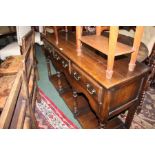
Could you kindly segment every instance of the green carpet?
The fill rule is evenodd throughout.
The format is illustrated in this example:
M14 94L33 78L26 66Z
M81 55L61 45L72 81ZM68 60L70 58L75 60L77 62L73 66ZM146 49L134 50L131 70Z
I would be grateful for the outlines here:
M74 117L72 113L66 105L64 101L59 95L59 94L52 84L49 80L48 78L48 74L46 62L45 57L40 46L36 45L36 56L38 61L38 65L39 77L40 78L38 82L38 85L46 95L50 98L65 115L80 128L81 128L80 124L78 122ZM56 73L56 72L51 62L51 72L52 74Z

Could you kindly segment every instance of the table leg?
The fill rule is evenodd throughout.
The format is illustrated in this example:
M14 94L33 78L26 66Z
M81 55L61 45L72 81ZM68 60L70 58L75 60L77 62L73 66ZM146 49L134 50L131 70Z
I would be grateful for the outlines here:
M144 90L141 95L140 99L140 103L138 107L137 108L136 114L137 113L138 115L141 111L143 103L144 105L145 94L146 96L146 91Z
M79 115L78 108L77 97L78 95L76 91L74 89L73 93L74 103L73 111L74 113L74 117L77 117L78 113Z
M129 129L131 125L132 121L134 117L134 115L137 109L138 104L134 104L129 108L128 112L125 122L126 129L127 127Z
M47 63L48 75L49 78L52 76L50 64L50 59L51 58L47 57L46 62Z
M61 72L58 71L57 73L58 81L58 89L59 93L63 91L61 79Z

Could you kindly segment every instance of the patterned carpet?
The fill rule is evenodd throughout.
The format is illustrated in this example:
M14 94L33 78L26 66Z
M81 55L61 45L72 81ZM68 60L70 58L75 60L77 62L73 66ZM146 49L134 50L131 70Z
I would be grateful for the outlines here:
M36 116L39 128L44 129L77 129L78 127L66 117L62 111L43 93L41 89L39 89L40 94L41 98L41 102L36 104ZM144 103L142 106L142 109L140 113L135 115L131 125L131 129L151 129L155 128L155 90L153 89L152 89L148 91L147 90L145 98ZM126 115L127 113L123 114L121 114L120 117L122 121L125 121Z
M131 126L132 129L154 129L155 127L155 89L149 89L146 93L143 105L142 104L142 109L139 114L135 114L134 119ZM121 117L122 120L124 121L126 117L126 114L122 114Z
M35 114L38 124L39 128L44 129L76 129L77 127L77 126L71 122L57 106L43 93L41 89L39 89L39 91L41 98L40 102L37 102L36 105L36 110Z
M144 104L142 105L142 109L139 115L140 118L143 118L141 119L147 122L149 126L146 128L155 128L155 89L150 89L146 92L145 101L144 99Z

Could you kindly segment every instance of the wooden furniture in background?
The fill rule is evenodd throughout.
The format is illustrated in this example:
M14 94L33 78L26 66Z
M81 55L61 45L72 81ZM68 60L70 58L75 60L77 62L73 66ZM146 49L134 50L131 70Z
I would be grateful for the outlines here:
M110 29L110 26L96 26L96 34L97 36L101 35L101 33L102 31L106 31Z
M8 57L1 65L0 68L0 75L10 75L15 74L19 71L19 67L20 68L22 64L23 56L21 55L17 56L12 56Z
M133 47L128 46L124 44L117 42L118 35L119 31L119 27L117 26L110 26L110 34L109 39L103 36L101 36L101 32L102 30L101 26L97 26L96 29L96 35L82 36L82 28L81 26L77 26L76 29L76 40L77 50L79 53L78 55L82 54L81 53L81 42L86 44L92 47L102 53L106 55L108 60L107 64L106 77L107 79L111 79L112 77L114 64L114 60L116 56L124 55L127 54L132 53L131 55L131 59L129 65L129 71L133 71L135 67L135 64L139 48L144 28L141 26L137 26L135 34L135 38L134 40ZM105 28L108 29L108 27Z
M53 30L53 32L55 36L55 41L57 45L59 43L58 34L58 30L63 29L66 31L64 32L68 32L68 30L67 26L44 26L43 31L43 32L46 36L47 32L47 29L49 29Z
M2 111L4 107L8 96L12 87L12 83L14 82L17 72L18 73L22 66L23 56L11 56L13 57L9 57L1 64L0 69L0 112Z
M15 35L16 31L16 27L14 26L0 26L0 38L3 37L5 37Z
M36 68L35 51L34 46L35 40L35 36L34 31L31 30L31 31L26 34L22 39L22 52L24 55L23 65L24 65L24 78L25 85L27 85L27 97L29 101L29 107L30 115L32 119L32 122L33 128L37 128L37 124L34 113L35 113L35 107L37 91L38 91L36 80L37 80Z
M21 69L16 76L16 77L12 85L12 87L9 93L9 95L7 99L1 114L0 117L0 128L29 128L30 126L30 118L28 114L29 113L28 110L29 110L28 106L26 90L25 91L26 86L24 82L23 81L22 67Z
M60 73L60 77L57 77L57 75L53 75L49 77L49 78L60 93L60 94L79 122L83 128L115 128L122 127L120 124L121 123L117 118L118 115L128 109L128 114L124 125L122 126L128 128L129 128L131 124L134 114L140 102L141 94L145 84L148 75L149 69L146 65L139 63L138 62L135 68L131 73L128 69L128 64L130 60L124 56L120 57L121 58L115 60L115 64L112 78L107 80L106 76L107 64L107 59L102 55L97 54L96 51L88 46L84 46L80 47L81 49L80 55L78 55L75 37L74 33L59 33L59 43L60 44L56 45L54 36L41 34L41 36L45 46L45 53L51 61L56 69ZM61 79L61 83L57 82ZM132 49L132 46L127 48ZM66 41L66 34L68 38Z
M4 47L14 41L16 41L16 27L14 26L0 26L0 49L4 48ZM1 41L2 40L4 41Z
M8 89L4 87L4 90L0 90L5 94L5 98L3 100L3 107L1 108L0 123L0 128L37 128L37 125L36 120L34 115L36 99L37 99L37 87L35 69L36 71L35 61L34 54L35 56L34 49L34 32L30 30L22 39L22 54L23 52L22 59L21 58L22 65L17 66L20 67L16 70L19 73L12 75L13 77L14 78L9 78L11 81L7 80L9 83L8 82L9 89ZM10 72L9 74L9 68L7 68L7 72L4 70L1 78L4 78L4 80L8 79L8 74L9 75L14 73ZM11 89L10 83L14 85L12 87ZM13 65L14 67L14 63L12 63ZM10 64L10 68L12 67Z

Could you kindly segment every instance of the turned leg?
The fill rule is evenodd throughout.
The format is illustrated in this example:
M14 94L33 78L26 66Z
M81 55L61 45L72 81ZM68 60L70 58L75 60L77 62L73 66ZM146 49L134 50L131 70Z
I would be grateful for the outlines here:
M78 113L79 115L78 109L77 96L78 95L76 91L73 91L74 104L73 107L74 117L77 117Z
M50 78L52 74L51 73L50 58L48 56L46 60L48 72L48 77Z
M133 71L134 70L137 57L140 45L143 33L144 29L144 27L142 26L137 26L134 39L133 48L134 52L132 53L131 58L129 65L129 71Z
M155 60L153 60L153 64L151 66L152 70L151 68L150 82L150 86L154 86L153 85L155 82Z
M146 91L143 91L141 95L139 107L138 105L136 113L139 114L142 108L142 106L144 102Z
M79 56L81 53L81 41L80 41L82 33L82 29L81 26L76 26L76 48Z
M101 26L96 26L96 35L99 36L101 35Z
M117 42L119 27L117 26L111 26L110 29L109 45L109 46L108 61L106 73L106 77L107 79L111 79L112 77L113 72L113 68L115 56L115 50Z
M61 92L63 91L62 87L61 76L61 72L58 71L57 73L58 81L58 91Z
M54 27L54 31L56 40L56 44L58 44L58 34L57 27L56 26L52 26Z
M65 27L65 31L67 34L68 30L67 26L65 26Z
M146 79L145 77L144 84L142 91L140 95L139 104L137 108L137 112L136 110L137 114L139 114L142 108L143 103L144 105L145 94L146 96L146 91L149 89L150 85L150 79L151 75L149 75Z
M125 126L129 129L131 125L132 121L134 117L134 115L137 109L138 104L136 103L134 104L129 108L126 120L125 121Z

